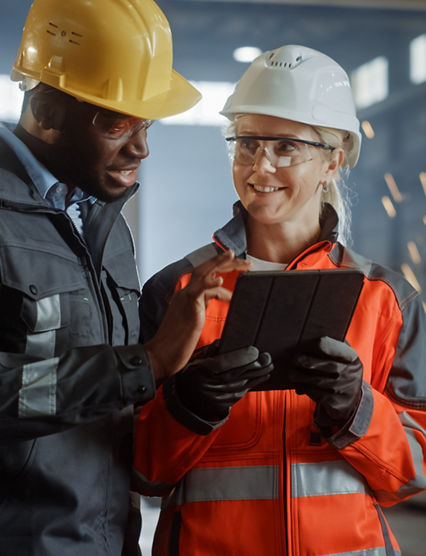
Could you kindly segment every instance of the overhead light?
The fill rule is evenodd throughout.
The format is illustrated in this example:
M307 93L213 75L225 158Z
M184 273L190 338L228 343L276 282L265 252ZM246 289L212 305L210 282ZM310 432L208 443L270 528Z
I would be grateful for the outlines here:
M233 58L238 62L245 63L250 63L263 52L257 47L249 46L243 46L245 47L240 47L234 50L233 54Z
M199 125L224 127L229 122L225 117L219 114L227 99L232 93L236 84L229 82L210 82L190 81L202 94L202 99L193 107L185 112L160 120L161 124L166 125Z
M414 84L418 84L426 81L426 38L426 34L422 34L416 38L411 41L410 46L410 76L411 80Z
M387 57L380 56L360 66L352 72L352 87L355 101L357 108L365 108L386 99L388 95L388 69L389 63Z

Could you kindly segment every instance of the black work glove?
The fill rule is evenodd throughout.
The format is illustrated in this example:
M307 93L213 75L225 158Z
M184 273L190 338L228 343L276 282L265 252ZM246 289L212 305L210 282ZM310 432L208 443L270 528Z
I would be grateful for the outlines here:
M315 422L322 430L334 426L340 427L347 423L357 409L361 395L362 375L363 368L356 351L346 343L327 337L323 337L305 347L305 352L294 356L289 374L290 388L294 388L298 394L306 394L317 403L315 415Z
M175 375L175 387L176 393L181 403L194 414L207 421L214 422L219 421L227 417L232 406L238 401L252 388L268 379L273 368L271 358L268 353L260 353L256 347L251 346L226 353L218 354L192 360L184 369Z

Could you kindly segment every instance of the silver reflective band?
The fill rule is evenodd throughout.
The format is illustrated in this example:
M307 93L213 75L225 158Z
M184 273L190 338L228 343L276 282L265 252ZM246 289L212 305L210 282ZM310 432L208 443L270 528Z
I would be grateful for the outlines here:
M334 553L321 556L390 556L387 551L385 547L376 547L378 548L373 548L354 551L339 553ZM401 556L401 552L394 550L392 556Z
M313 463L306 463L292 464L291 468L292 498L315 496L338 495L344 494L361 493L368 491L368 488L362 475L346 462L342 460Z
M56 331L48 331L36 334L29 334L26 339L26 347L25 351L26 355L35 356L45 358L49 358L53 357L56 339Z
M50 360L29 364L23 366L22 375L22 386L19 392L19 400L18 411L19 417L33 417L40 416L55 415L56 411L56 399L57 369L59 358L50 359Z
M179 483L165 505L170 506L180 505L191 502L234 500L268 500L277 499L279 495L279 466L239 466L237 467L213 468L200 468L192 469Z
M218 253L214 245L210 243L208 246L204 246L192 252L188 256L187 254L185 258L195 267L204 262L208 259L213 257L217 255Z
M276 499L279 494L279 466L255 466L251 467L199 468L191 470L178 485L166 505L181 505L189 502L221 500L237 500ZM360 474L344 461L340 460L329 462L293 464L291 468L292 478L292 498L299 497L357 493L363 493L368 491L365 481Z
M41 299L36 302L36 322L34 328L35 334L27 334L25 354L47 360L28 364L23 366L22 375L22 386L19 392L18 412L20 417L30 417L50 415L56 415L56 401L57 367L59 358L53 358L56 340L56 331L61 325L61 310L59 294Z
M412 429L417 430L426 436L426 430L417 422L409 415L405 412L401 412L399 415L399 418L401 422L404 426L410 427Z
M41 299L36 302L36 322L34 328L34 334L27 334L25 353L32 356L42 357L47 359L53 357L56 343L56 331L61 325L61 313L60 298L59 293L55 295Z
M41 299L36 302L37 314L36 324L34 330L37 332L60 328L61 324L61 317L60 298L59 294L55 294L55 295Z

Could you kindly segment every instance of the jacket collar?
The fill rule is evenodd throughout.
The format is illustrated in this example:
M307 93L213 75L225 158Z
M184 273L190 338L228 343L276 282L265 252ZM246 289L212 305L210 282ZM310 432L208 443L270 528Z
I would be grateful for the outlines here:
M247 212L239 200L233 206L233 218L221 228L214 233L213 238L220 247L225 250L232 249L236 256L244 256L247 251L247 244L245 226L245 222L247 218ZM327 241L333 243L337 241L338 219L337 213L331 205L327 203L324 208L320 221L321 227L321 233L318 242Z
M245 222L247 217L247 213L239 200L233 206L233 218L221 228L214 233L213 238L215 241L222 249L227 250L232 249L237 257L245 254L247 250L246 234L245 229Z

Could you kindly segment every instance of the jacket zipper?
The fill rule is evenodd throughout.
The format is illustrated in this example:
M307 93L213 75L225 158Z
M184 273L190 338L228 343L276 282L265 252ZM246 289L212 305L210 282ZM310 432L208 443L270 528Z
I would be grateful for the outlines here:
M84 255L79 257L80 263L86 276L87 283L92 293L93 298L97 300L96 304L98 311L98 321L103 324L101 333L105 343L110 343L109 332L110 328L108 324L106 315L107 313L101 289L101 283L98 277L89 251L84 237L80 234L71 218L66 213L65 215L61 214L60 218L64 216L70 225L74 236L84 250Z
M285 390L283 398L284 399L283 418L282 448L283 452L283 475L282 480L283 488L282 486L283 496L283 511L284 521L283 528L284 532L285 552L286 556L289 556L288 526L288 522L287 485L287 480L288 468L287 457L286 434L286 417L287 397L287 393Z

